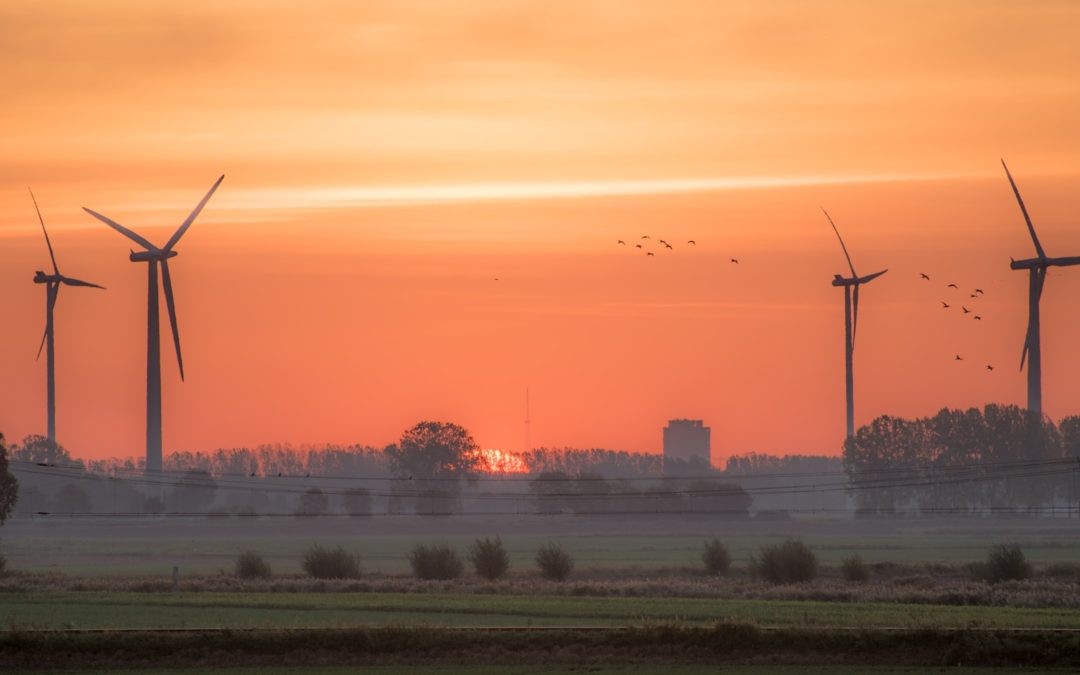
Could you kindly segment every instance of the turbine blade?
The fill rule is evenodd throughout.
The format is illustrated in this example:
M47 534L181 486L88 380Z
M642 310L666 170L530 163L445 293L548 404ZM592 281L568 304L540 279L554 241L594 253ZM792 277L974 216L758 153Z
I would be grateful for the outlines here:
M865 276L859 279L859 283L867 283L878 277L882 275L888 271L887 269Z
M35 360L39 360L47 339L48 335L48 328L46 327L40 344L39 349L35 358Z
M44 223L43 218L32 190L28 188L38 216L47 244L55 274L59 276L59 272L52 245Z
M61 282L66 285L74 286L91 287L105 290L105 287L92 283L68 277L61 277Z
M47 286L48 300L48 306L47 310L49 314L51 314L56 304L59 290L59 284L55 285L51 283ZM40 358L41 353L45 345L49 333L47 321L45 330L37 353L36 360Z
M168 252L177 243L203 209L220 184L223 180L225 176L221 175L191 213L166 244L163 250Z
M169 271L167 259L161 259L162 274L162 278L165 296L173 337L175 349L179 367L181 379L184 380L184 371L176 316L174 299L172 289L171 279Z
M1026 359L1028 353L1032 330L1030 322L1029 323L1028 329L1027 333L1022 351L1022 355L1020 365L1020 370L1023 371Z
M854 277L858 276L855 270L846 246L836 226L831 217L824 208L821 209L830 223L839 240L853 276Z
M857 332L859 297L859 285L857 282L854 286L853 299L853 311L852 334L852 350L854 350L856 336Z
M151 252L158 249L146 239L136 233L105 216L83 206L83 210L98 219L142 246Z
M1045 253L1038 239L1031 219L1027 211L1016 184L1003 159L1002 158L1001 163L1006 172L1008 178L1025 220L1034 244L1037 253L1040 258L1046 258Z

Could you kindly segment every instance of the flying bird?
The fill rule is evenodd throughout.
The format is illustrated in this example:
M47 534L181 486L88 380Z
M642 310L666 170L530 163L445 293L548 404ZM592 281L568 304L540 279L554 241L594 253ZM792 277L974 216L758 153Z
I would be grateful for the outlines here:
M971 310L967 309L964 305L960 308L963 310L963 314L966 314L971 313Z
M979 297L978 294L973 293L969 296L972 298L977 298Z
M992 365L988 364L985 368L989 371L993 371L994 369Z
M930 280L930 276L924 273L920 273L920 277L925 280Z
M977 287L974 291L974 293L982 295L984 292L982 289L978 288Z
M696 241L694 240L689 240L686 242L690 245L696 245Z
M735 258L731 258L730 261L731 263L738 264L739 262L739 260Z
M976 315L973 317L975 321L976 320L981 321L982 319L983 318L979 315Z
M662 239L659 239L658 242L663 245L669 245L667 244L669 243Z
M945 309L952 307L947 303L943 301L941 301L941 303Z
M652 251L646 253L647 256L653 256L655 255Z
M621 245L625 246L625 241L624 241L620 239L620 240L617 241L618 244Z
M671 244L664 242L664 244L668 250L673 250L673 246Z
M640 244L635 244L635 247L640 249L644 247Z
M495 279L494 277L494 281L498 282L499 280L500 282L500 279L496 277Z
M959 287L954 283L950 283L947 287L955 289Z
M642 234L641 239L650 239L650 236L648 235L643 235Z
M963 360L961 356L958 354L957 354L954 359L956 361L961 361Z

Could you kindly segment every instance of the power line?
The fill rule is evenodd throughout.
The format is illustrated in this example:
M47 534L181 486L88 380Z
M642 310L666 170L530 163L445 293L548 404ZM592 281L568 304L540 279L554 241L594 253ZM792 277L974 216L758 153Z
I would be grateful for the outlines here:
M746 474L728 473L707 475L606 477L600 476L577 476L555 477L540 475L520 476L438 476L421 478L381 475L341 475L302 473L259 474L255 472L208 472L217 480L230 477L239 478L367 481L406 482L421 480L428 483L435 482L552 483L617 482L711 481L750 480L835 476L845 478L850 475L846 470L833 471L820 471L761 473ZM937 466L923 465L908 467L889 467L859 471L859 477L927 472L971 471L999 467L1020 467L1048 463L1073 463L1075 458L1064 457L1058 458L987 461L946 464ZM85 465L33 462L26 460L11 460L10 464L51 468L59 468L86 471ZM135 476L145 475L145 468L113 467L113 473ZM160 469L157 474L182 476L195 469Z
M1012 466L1007 473L1002 471L949 476L920 475L897 477L891 480L877 479L791 485L744 487L718 486L714 489L696 488L642 491L568 492L475 492L469 498L484 501L519 500L526 496L541 500L634 499L733 497L741 495L786 495L873 490L889 490L1031 478L1072 475L1074 468L1073 459L1032 461L1023 466ZM261 493L304 494L315 488L329 496L347 496L354 494L350 488L318 484L292 485L278 485L264 482L272 479L259 479L259 484L229 480L199 481L140 475L121 479L101 477L58 467L34 466L19 470L23 473L75 480L101 481L106 480L122 480L132 483L175 488L257 490ZM368 490L367 494L372 497L405 498L417 497L434 498L449 496L419 487L413 490ZM422 486L427 481L419 480L411 484Z
M474 517L508 516L523 517L593 516L700 515L741 517L750 522L783 522L777 519L748 517L746 510L698 510L679 509L675 510L575 510L568 512L547 513L535 510L410 513L294 513L241 511L233 513L187 512L146 513L142 511L112 512L71 512L39 511L28 514L12 514L18 517L81 518L91 519L122 518L154 519L161 518L197 518L211 520L236 518L340 519L355 517L369 518ZM979 516L985 514L1034 515L1050 515L1075 513L1068 505L1043 505L1022 508L999 506L990 506L979 508L955 507L917 507L892 509L884 513L886 518L928 515L958 515ZM784 508L786 514L851 514L847 508Z

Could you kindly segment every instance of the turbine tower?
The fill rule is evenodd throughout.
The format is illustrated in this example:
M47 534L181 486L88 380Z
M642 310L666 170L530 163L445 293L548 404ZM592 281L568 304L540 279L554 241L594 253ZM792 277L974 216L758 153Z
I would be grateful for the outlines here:
M176 256L175 246L205 206L224 178L222 174L187 218L163 247L159 248L137 233L94 211L84 207L85 211L143 247L144 251L131 251L129 258L132 262L148 262L147 367L146 474L153 482L158 479L162 466L161 379L160 354L158 268L160 264L164 292L181 379L185 379L168 260ZM160 484L157 491L160 497Z
M835 287L843 287L845 291L845 353L846 375L846 432L849 439L854 437L854 398L853 375L853 355L857 324L859 301L859 289L860 285L867 283L887 272L887 269L861 277L857 275L849 254L837 228L828 213L823 208L824 212L839 240L851 271L851 277L846 278L839 274L835 275L831 285Z
M46 284L46 323L43 338L36 357L39 358L43 349L47 351L47 437L49 442L47 462L51 464L55 459L54 455L56 444L55 413L55 360L54 337L55 333L54 308L58 297L59 287L63 285L104 289L102 286L62 275L59 271L50 239L35 197L31 189L30 194L45 237L53 268L53 275L37 270L33 279L35 284Z
M1036 258L1020 260L1012 260L1010 266L1014 270L1029 270L1029 306L1027 331L1020 364L1022 371L1026 360L1028 369L1028 410L1039 415L1041 420L1042 410L1040 319L1039 305L1048 268L1053 266L1062 267L1080 265L1080 257L1048 258L1036 234L1034 227L1017 187L1005 162L1001 161L1028 228L1037 254Z

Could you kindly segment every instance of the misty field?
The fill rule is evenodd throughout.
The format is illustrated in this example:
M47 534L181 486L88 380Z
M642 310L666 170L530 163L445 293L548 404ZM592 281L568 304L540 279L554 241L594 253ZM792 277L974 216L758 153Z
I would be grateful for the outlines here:
M1080 628L1080 613L1076 609L929 605L897 603L856 603L678 598L477 595L425 593L188 593L46 592L6 594L0 610L0 624L12 629L44 629L269 628L282 629L381 626L603 626L666 624L708 625L724 620L764 627L921 628Z
M1006 541L1019 543L1033 563L1080 562L1080 522L1019 520L938 522L745 522L692 518L641 519L626 523L617 518L408 518L302 519L130 519L13 520L5 528L2 548L11 568L37 572L52 571L78 575L165 575L177 564L183 574L211 574L231 569L238 552L251 549L263 554L278 574L299 574L301 551L309 545L342 546L360 556L365 573L408 574L407 552L417 543L444 542L463 552L476 537L500 535L510 555L512 575L532 571L534 550L551 540L558 541L574 556L578 572L618 570L661 571L676 568L700 568L702 540L718 535L729 549L733 565L741 566L764 544L772 544L793 536L805 540L824 565L834 565L856 552L868 563L964 563L981 561L990 545Z

